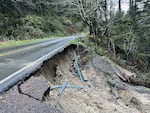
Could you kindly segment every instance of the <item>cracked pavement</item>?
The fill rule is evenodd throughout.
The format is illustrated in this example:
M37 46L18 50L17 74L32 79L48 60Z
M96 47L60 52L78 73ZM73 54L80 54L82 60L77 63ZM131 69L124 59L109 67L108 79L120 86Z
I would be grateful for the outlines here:
M13 48L15 47L8 49L0 50L0 81L17 71L26 66L30 64L36 60L47 54L52 51L56 49L60 46L64 46L68 44L68 43L78 37L76 36L69 36L71 37L66 37L62 38L52 39L36 43L24 45L19 47Z

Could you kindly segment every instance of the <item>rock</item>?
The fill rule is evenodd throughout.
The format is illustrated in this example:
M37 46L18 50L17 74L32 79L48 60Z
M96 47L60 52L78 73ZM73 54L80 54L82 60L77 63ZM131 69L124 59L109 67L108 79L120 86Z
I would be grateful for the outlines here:
M50 86L49 82L43 77L39 76L41 77L32 77L21 85L21 88L22 92L26 94L31 96L32 97L42 101L42 98L44 93Z
M21 85L21 89L23 93L24 94L19 93L18 90L17 86L15 86L7 92L0 96L1 99L2 97L2 100L0 100L0 113L61 113L61 112L53 108L52 108L46 103L42 101L41 101L43 94L47 89L49 86L49 84L44 77L31 77L30 79L25 82Z

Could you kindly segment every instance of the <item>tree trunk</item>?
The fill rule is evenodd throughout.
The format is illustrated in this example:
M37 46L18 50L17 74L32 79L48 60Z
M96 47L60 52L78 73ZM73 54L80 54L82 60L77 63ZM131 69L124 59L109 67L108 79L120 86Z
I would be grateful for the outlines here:
M108 17L107 12L107 7L108 9L107 5L108 7L107 0L105 0L105 10L104 8L105 14L104 13L105 16L106 26L108 22L108 18L106 17Z
M92 35L93 30L92 29L92 25L89 26L90 35Z
M129 7L130 10L129 13L132 18L133 14L133 11L134 7L133 9L134 5L134 1L132 0L130 0Z
M121 12L121 0L118 1L119 8L119 12Z

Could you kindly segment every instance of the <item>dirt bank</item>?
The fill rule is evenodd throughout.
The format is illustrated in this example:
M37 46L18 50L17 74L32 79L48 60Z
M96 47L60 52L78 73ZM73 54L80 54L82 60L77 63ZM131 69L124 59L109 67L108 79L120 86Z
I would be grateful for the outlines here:
M94 54L91 55L91 52L81 47L82 48L76 49L76 52L78 56L79 61L79 65L83 74L83 76L88 80L84 82L79 81L81 80L80 79L73 66L74 60L73 54L74 48L70 48L66 50L61 54L55 57L48 62L45 63L40 71L40 75L47 77L51 84L51 86L60 85L64 84L64 81L68 81L70 85L83 86L84 88L83 89L67 88L66 88L64 93L58 103L56 107L58 109L64 113L130 113L149 113L150 111L150 92L149 88L132 86L121 81L119 77L116 75L116 71L118 67L118 66L114 67L115 65L105 59L107 58L100 57ZM54 107L58 98L57 96L60 90L61 89L55 89L45 95L46 100L49 104L49 106ZM51 76L50 72L54 72ZM52 70L48 73L47 70Z
M42 65L41 69L36 72L33 77L32 77L19 86L19 88L16 86L4 94L0 96L0 110L4 113L16 113L17 109L19 113L44 113L61 113L150 113L150 89L140 86L133 86L125 83L121 81L121 79L117 76L116 72L120 70L116 64L109 60L105 57L101 57L82 47L76 48L76 46L71 46L66 48L63 52L59 54L47 61ZM58 94L60 91L60 89L54 89L50 91L50 87L64 84L65 81L68 81L69 86L70 85L80 86L84 88L66 88L63 93L57 104L56 103L58 99ZM82 82L79 77L75 69L74 64L74 58L73 53L75 49L79 63L79 66L84 77L87 81Z

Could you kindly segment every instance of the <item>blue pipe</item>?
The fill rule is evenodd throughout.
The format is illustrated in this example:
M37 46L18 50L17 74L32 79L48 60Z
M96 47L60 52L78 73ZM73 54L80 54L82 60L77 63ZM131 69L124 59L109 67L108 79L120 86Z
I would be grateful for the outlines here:
M83 86L70 85L67 85L66 88L72 88L83 89L85 87ZM50 91L58 88L61 88L65 85L58 85L50 87Z
M83 76L79 67L78 62L77 56L74 50L74 57L75 61L74 64L79 76L81 81L83 82L84 81Z

